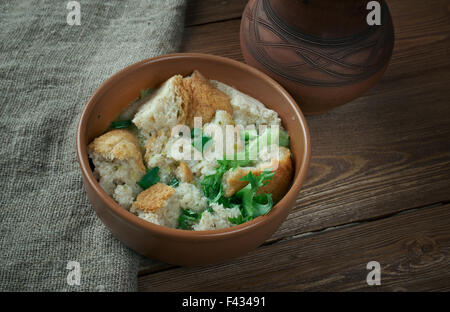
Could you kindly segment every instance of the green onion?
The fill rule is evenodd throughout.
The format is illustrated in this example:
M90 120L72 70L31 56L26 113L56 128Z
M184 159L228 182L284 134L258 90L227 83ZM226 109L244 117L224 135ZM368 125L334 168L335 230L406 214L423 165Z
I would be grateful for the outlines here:
M181 214L178 219L178 228L181 229L188 230L192 228L192 226L200 220L202 215L201 213L197 213L189 209L183 209Z
M148 170L146 173L139 182L136 183L144 190L147 189L151 186L159 182L160 179L158 174L159 170L159 167L155 167L153 168Z
M111 124L111 128L116 129L128 128L132 125L132 121L130 120L121 120L119 121L113 121Z

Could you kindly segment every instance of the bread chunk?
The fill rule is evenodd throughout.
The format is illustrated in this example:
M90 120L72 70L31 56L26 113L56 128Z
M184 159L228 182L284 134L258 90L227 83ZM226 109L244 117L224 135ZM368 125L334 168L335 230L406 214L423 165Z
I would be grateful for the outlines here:
M293 172L291 156L290 150L283 147L279 147L279 155L266 154L272 159L264 158L256 167L239 167L235 169L231 169L224 174L222 182L225 190L225 196L230 197L249 183L245 181L240 180L251 171L253 175L258 176L265 170L275 169L275 173L272 179L265 186L261 187L258 191L259 194L266 193L271 193L274 201L280 200L288 190L289 188Z
M162 84L150 98L146 103L141 106L132 121L140 130L148 134L155 132L162 129L167 129L169 130L176 125L185 123L191 100L190 93L183 87L183 79L181 75L175 75Z
M269 109L262 103L256 99L247 95L232 87L218 81L212 80L210 83L219 90L228 95L231 99L230 103L233 111L233 118L236 124L244 126L251 125L258 127L261 125L280 125L281 121L277 113L273 110Z
M175 189L172 187L162 183L158 183L143 191L137 196L136 200L133 204L133 208L135 211L152 212L154 213L161 209L165 209L168 199L175 193Z
M162 183L158 183L152 186L138 195L136 200L131 207L130 211L137 214L141 218L153 223L174 228L178 226L178 219L181 213L182 209L189 209L198 212L202 211L207 208L207 200L203 195L200 190L190 183L180 182L179 186L175 188Z
M88 145L88 153L94 164L95 168L94 173L99 179L99 183L106 193L111 196L123 207L128 209L136 196L141 190L136 182L140 180L145 173L145 167L143 163L141 151L139 145L135 136L127 130L121 129L110 131L97 138Z
M106 159L111 160L117 159L120 160L132 160L136 161L136 165L139 170L145 170L142 160L142 157L139 144L135 136L127 130L121 129L112 130L93 140L88 147L89 153L94 153Z
M203 124L211 121L214 117L217 110L222 110L232 115L233 110L231 105L229 96L217 89L199 72L195 70L192 75L183 79L183 84L185 88L191 95L191 103L186 124L192 128L194 125L194 117L201 117Z

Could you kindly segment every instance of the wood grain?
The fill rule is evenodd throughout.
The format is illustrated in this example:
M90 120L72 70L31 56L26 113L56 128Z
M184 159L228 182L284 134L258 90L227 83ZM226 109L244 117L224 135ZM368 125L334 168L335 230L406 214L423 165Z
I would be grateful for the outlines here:
M240 49L239 38L240 20L230 20L225 22L208 24L199 26L189 27L185 28L180 49L181 52L190 52L205 53L223 56L242 61L244 61Z
M240 18L247 2L247 0L200 0L198 1L188 0L188 3L186 11L186 19L185 23L187 27L188 26L199 25L209 23L216 23L221 21Z
M440 291L450 290L450 205L413 211L385 219L333 230L318 234L294 238L261 248L233 261L222 264L195 268L178 268L144 276L139 281L140 290L155 291L265 291L271 290L286 291L415 291L431 290ZM378 261L381 266L381 286L367 286L366 279L368 272L366 266L369 261Z

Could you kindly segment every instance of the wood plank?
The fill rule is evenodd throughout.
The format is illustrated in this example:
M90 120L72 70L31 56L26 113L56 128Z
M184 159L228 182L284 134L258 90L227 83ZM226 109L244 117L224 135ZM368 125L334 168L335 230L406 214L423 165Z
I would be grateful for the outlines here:
M175 266L154 260L141 256L139 266L138 276L146 275L149 274L170 269L177 267Z
M185 28L181 45L180 52L188 52L205 53L223 56L242 61L244 61L241 52L239 42L239 38L240 20L231 20L223 22Z
M428 74L424 77L411 77L389 85L397 90L410 89L409 93L397 94L373 93L329 114L308 118L313 148L311 166L306 183L299 195L294 209L272 239L277 239L300 233L395 213L410 207L417 207L450 200L450 106L447 99L449 95L442 92L447 82L434 83L440 76L450 82L449 67Z
M192 268L179 268L144 276L139 279L139 290L145 291L319 291L450 291L450 205L412 211L385 219L309 236L291 239L258 249L241 258L223 264ZM381 266L381 286L367 286L366 279L368 272L366 266L369 261L378 261Z
M186 20L185 22L186 26L190 26L221 21L226 20L240 18L247 2L247 0L188 0L188 3L186 11Z

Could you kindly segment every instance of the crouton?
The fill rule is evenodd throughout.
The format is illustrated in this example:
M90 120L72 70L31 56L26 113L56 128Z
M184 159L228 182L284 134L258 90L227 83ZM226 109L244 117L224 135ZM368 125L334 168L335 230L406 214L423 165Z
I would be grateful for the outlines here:
M280 154L278 159L272 159L272 162L260 164L260 170L263 170L272 168L276 168L275 173L271 181L264 186L259 189L258 193L271 193L274 201L279 201L286 193L289 189L291 181L293 174L293 170L291 157L291 153L289 149L284 147L279 147Z
M178 124L184 124L186 120L191 100L190 93L183 87L183 79L181 75L175 75L162 84L150 97L148 101L141 106L132 121L140 130L149 134L162 129L170 129Z
M161 209L165 207L169 198L174 194L175 188L162 183L158 183L143 191L137 196L136 200L133 204L133 210L137 211L150 212L154 213Z
M262 172L259 168L253 167L236 167L238 168L228 170L223 176L222 182L225 193L225 196L229 197L233 195L238 191L247 185L249 183L246 181L241 181L241 178L248 174L251 171L254 175L258 175Z
M253 125L257 127L261 125L280 125L281 121L277 113L274 111L265 107L263 103L254 98L247 95L232 87L220 82L211 79L210 83L220 91L229 96L232 109L232 113L235 123L242 126Z
M136 138L132 133L126 130L121 129L110 131L97 138L88 145L88 153L94 164L95 168L94 172L99 178L99 183L106 193L111 196L122 206L128 210L134 198L141 189L136 182L140 180L145 173L145 167L143 163L141 151Z
M180 162L180 163L175 172L176 176L180 181L190 183L193 181L193 175L191 171L185 162Z
M190 91L191 97L191 103L186 124L192 128L194 125L194 117L201 117L203 123L208 123L213 119L217 110L221 110L225 111L231 115L233 111L233 109L231 105L229 96L212 86L208 79L206 79L199 71L194 71L192 75L183 79L183 84L186 90Z
M276 169L273 178L265 186L261 187L258 191L259 194L266 193L272 194L272 197L276 202L282 198L289 188L292 176L292 163L290 150L283 147L279 147L279 155L267 161L264 160L255 167L239 167L235 169L231 169L224 174L223 179L223 184L225 192L225 196L230 197L249 183L245 181L240 180L251 171L253 175L258 176L265 170Z
M135 136L131 132L121 129L110 131L95 139L88 147L89 153L95 153L104 158L110 160L118 159L119 160L135 160L138 169L146 171L142 161L142 157L139 144Z
M181 214L182 209L189 209L198 212L202 211L207 208L207 200L199 189L194 185L189 183L181 182L177 188L172 187L162 183L158 183L152 186L138 195L130 210L131 212L136 213L138 217L153 223L174 228L178 225L178 219Z
M130 211L134 213L139 217L150 222L169 227L176 227L181 211L178 198L175 195L175 188L162 183L157 183L139 194L136 199L136 200L132 205Z

